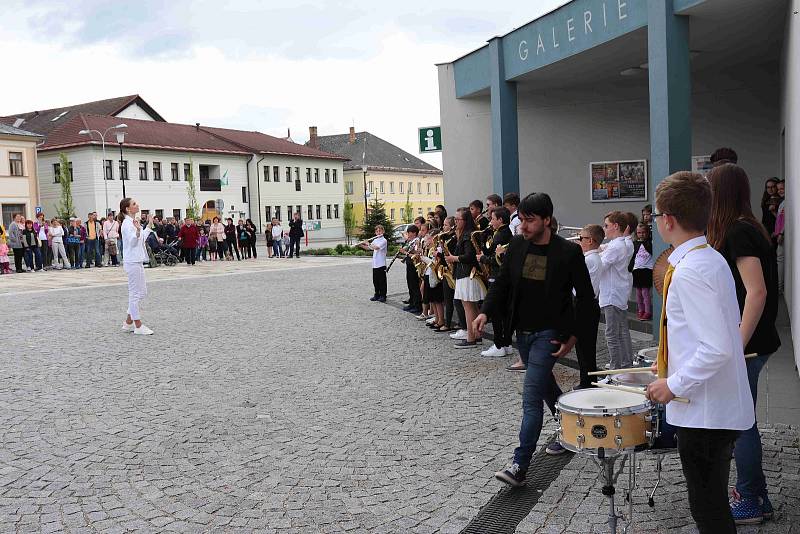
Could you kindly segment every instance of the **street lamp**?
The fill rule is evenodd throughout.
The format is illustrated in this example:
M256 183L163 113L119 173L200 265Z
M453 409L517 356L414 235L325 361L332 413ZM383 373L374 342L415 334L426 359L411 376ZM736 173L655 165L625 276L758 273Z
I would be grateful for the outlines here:
M106 159L105 144L105 140L104 136L111 130L116 129L123 129L128 127L123 123L110 127L101 133L100 131L91 129L86 129L79 131L79 135L91 135L92 132L97 133L101 138L103 157L101 164L101 168L104 180L105 192L106 215L110 214L108 195L108 190L107 179L105 176L105 163Z
M122 146L124 142L125 136L125 131L116 131L116 139L119 144L120 152L120 177L122 184L122 194L123 198L127 198L125 187L125 181L123 174L123 157Z
M367 173L367 167L368 166L364 165L362 166L363 176L364 191L365 207L365 222L369 214L368 213L367 190L367 183L366 179Z

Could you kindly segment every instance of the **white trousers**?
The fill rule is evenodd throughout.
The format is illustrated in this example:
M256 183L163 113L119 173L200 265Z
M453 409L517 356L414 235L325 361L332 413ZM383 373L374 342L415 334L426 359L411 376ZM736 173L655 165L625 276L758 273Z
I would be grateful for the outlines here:
M141 320L140 313L140 302L147 294L147 289L143 264L139 262L130 263L123 263L124 271L126 272L128 280L128 288L129 300L127 312L133 321Z
M64 267L69 268L71 267L67 254L64 247L63 243L53 242L51 246L53 254L53 265L57 267L60 256L63 261Z

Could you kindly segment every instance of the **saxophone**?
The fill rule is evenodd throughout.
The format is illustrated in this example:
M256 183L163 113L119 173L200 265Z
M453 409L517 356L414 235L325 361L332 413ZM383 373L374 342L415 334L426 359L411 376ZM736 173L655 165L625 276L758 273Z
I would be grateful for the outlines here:
M489 289L487 287L488 275L488 266L478 263L478 267L473 267L468 278L477 280L485 292ZM477 234L483 234L482 229L477 231L473 231L470 235L470 240L477 254L481 252L481 247L477 239Z
M440 279L444 279L452 290L455 288L455 279L451 269L446 261L439 264L437 275ZM452 255L447 245L447 241L453 234L453 232L445 233L441 241L444 255L448 256ZM446 234L447 239L443 238Z

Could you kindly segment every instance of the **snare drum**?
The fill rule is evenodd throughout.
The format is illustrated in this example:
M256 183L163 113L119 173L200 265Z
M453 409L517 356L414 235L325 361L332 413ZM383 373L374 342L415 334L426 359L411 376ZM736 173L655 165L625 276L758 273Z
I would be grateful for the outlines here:
M651 373L621 373L617 374L609 375L609 383L616 385L619 385L633 387L645 387L656 380L657 376Z
M649 367L656 362L657 358L658 350L658 346L642 349L639 351L634 361L634 365L640 367Z
M654 438L654 429L655 419L653 405L641 395L614 390L590 388L568 392L560 397L557 402L557 415L559 423L558 438L564 448L575 452L597 455L601 448L605 456L612 456L649 448Z

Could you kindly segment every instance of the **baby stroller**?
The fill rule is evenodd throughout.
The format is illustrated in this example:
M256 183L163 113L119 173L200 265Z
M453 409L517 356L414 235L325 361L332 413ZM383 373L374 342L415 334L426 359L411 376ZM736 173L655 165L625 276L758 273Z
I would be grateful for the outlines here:
M179 250L178 252L179 241L173 242L167 245L159 243L158 238L152 233L148 238L146 245L150 259L150 266L155 267L159 265L172 266L176 265L179 261Z

